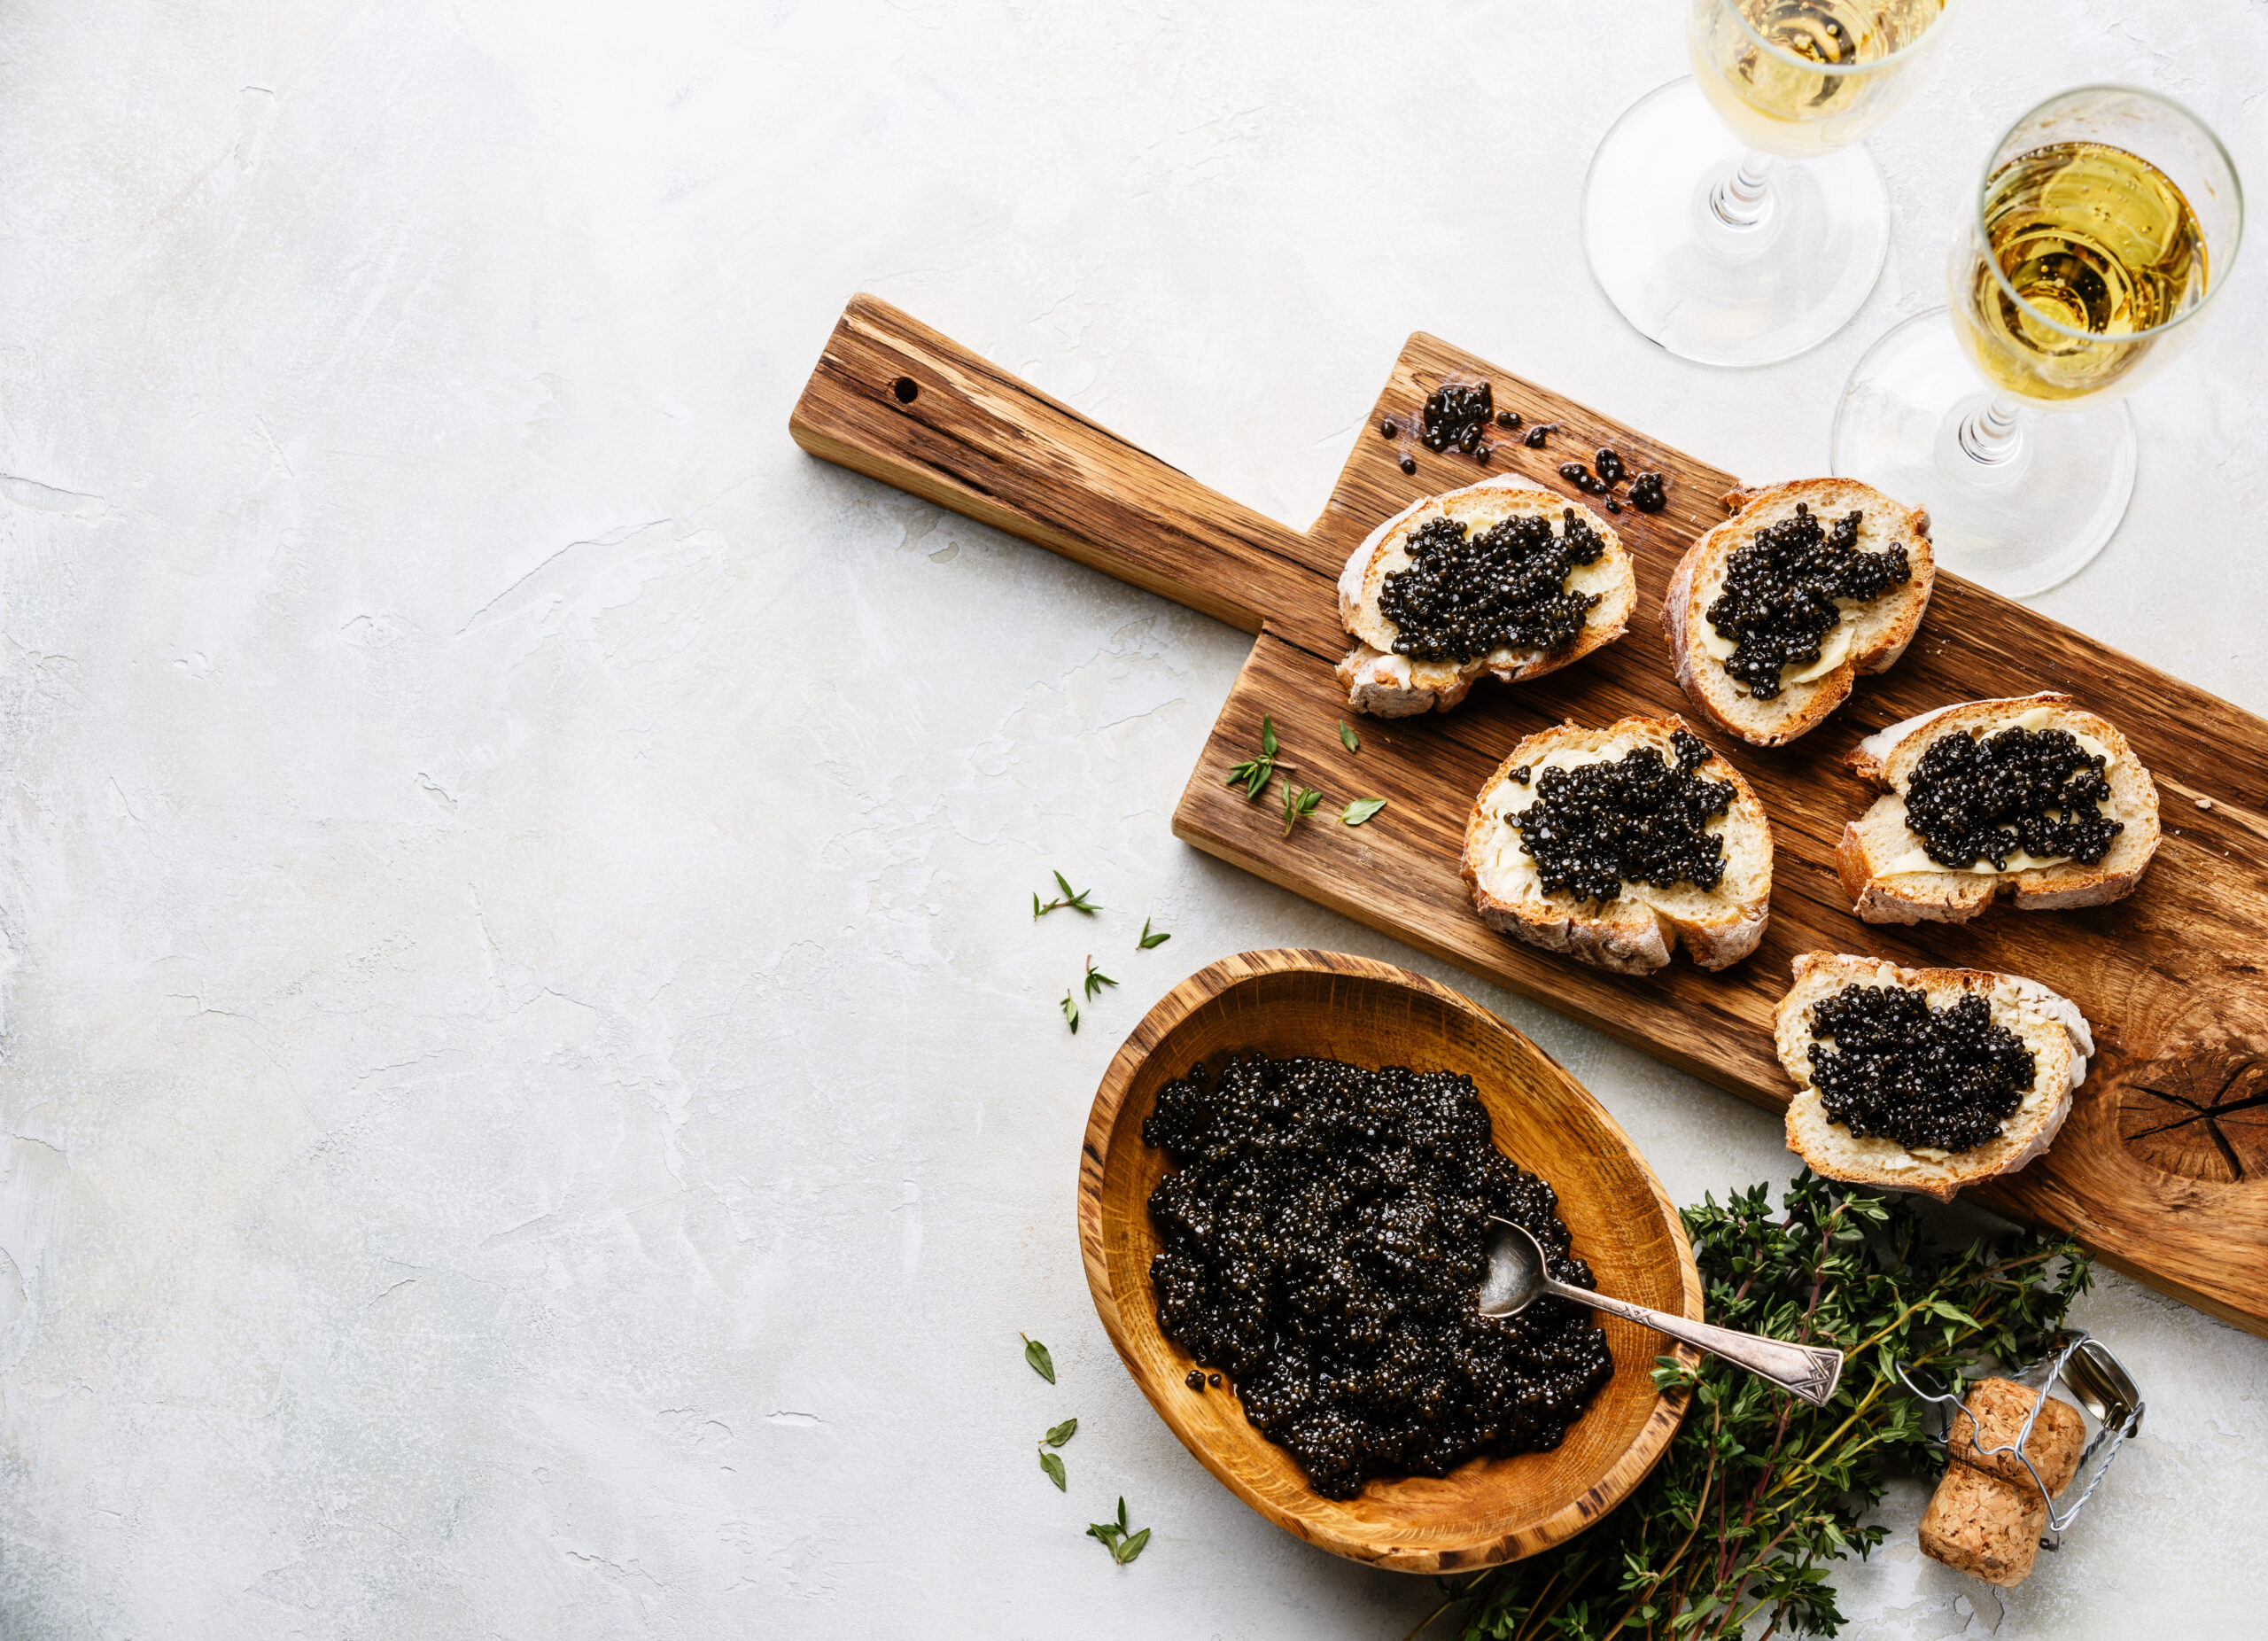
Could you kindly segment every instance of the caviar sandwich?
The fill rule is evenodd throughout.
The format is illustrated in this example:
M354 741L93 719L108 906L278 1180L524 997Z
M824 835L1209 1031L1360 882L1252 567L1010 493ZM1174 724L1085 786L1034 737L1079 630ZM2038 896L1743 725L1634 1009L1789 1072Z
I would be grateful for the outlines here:
M1964 1185L2020 1170L2046 1150L2064 1121L2093 1048L2089 1025L2073 1003L2039 983L2008 975L1969 969L1908 969L1868 957L1807 952L1793 961L1794 984L1775 1011L1775 1048L1797 1090L1786 1117L1787 1143L1819 1174L1845 1181L1914 1191L1947 1201Z
M1917 716L1865 738L1850 757L1854 771L1885 791L1864 815L1846 825L1836 855L1838 874L1860 918L1876 924L1968 921L2003 892L2026 911L2104 905L2132 891L2155 853L2160 836L2155 783L2114 725L2052 691L2024 697L1970 702Z
M1678 681L1696 708L1712 725L1755 745L1779 746L1815 728L1848 697L1858 673L1884 673L1899 658L1920 625L1934 581L1928 516L1852 479L1806 479L1726 496L1736 514L1691 547L1673 577L1661 615Z
M1590 509L1507 476L1425 499L1380 525L1350 556L1338 584L1341 623L1356 642L1336 669L1353 710L1389 718L1454 708L1484 674L1511 683L1555 670L1623 635L1636 602L1632 562L1615 532Z
M1677 943L1704 968L1722 968L1753 952L1767 927L1773 844L1766 812L1738 772L1691 734L1682 719L1630 717L1594 731L1566 723L1523 739L1486 783L1468 820L1461 869L1483 921L1500 932L1619 973L1648 973L1665 966Z

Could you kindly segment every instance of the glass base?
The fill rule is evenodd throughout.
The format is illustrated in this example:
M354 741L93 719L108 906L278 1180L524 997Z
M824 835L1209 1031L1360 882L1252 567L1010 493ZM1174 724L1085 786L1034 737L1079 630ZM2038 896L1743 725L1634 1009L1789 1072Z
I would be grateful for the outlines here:
M1815 346L1845 325L1872 292L1886 259L1891 223L1887 190L1875 160L1860 145L1834 150L1801 162L1771 160L1745 150L1688 76L1651 92L1626 112L1595 151L1585 185L1581 230L1590 271L1608 299L1638 331L1679 357L1721 366L1758 366L1786 360ZM1744 160L1764 186L1760 199L1739 191Z
M1857 364L1838 407L1831 439L1831 471L1862 480L1930 513L1933 551L1940 566L2010 597L2029 596L2056 586L2092 561L2109 540L2128 506L2136 471L2136 441L2130 413L2122 401L2047 412L2002 401L2012 420L1993 421L1994 396L1954 332L1945 309L1907 320L1887 333Z

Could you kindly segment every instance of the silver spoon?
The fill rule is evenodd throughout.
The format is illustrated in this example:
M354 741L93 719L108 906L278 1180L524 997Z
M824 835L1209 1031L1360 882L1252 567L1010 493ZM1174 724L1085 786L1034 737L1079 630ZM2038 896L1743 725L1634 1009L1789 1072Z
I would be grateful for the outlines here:
M1699 1348L1747 1370L1814 1405L1824 1405L1835 1391L1845 1357L1839 1349L1787 1342L1693 1320L1562 1283L1547 1277L1543 1249L1526 1228L1492 1215L1487 1246L1488 1272L1477 1305L1482 1316L1500 1317L1516 1314L1546 1294L1635 1322Z

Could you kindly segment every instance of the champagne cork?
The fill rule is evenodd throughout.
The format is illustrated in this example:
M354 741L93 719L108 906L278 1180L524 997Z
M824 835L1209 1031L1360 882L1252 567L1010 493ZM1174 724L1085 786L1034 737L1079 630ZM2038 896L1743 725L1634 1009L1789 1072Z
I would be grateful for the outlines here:
M1990 1378L1979 1381L1971 1390L1961 1411L1955 1413L1949 1435L1949 1452L1961 1462L2035 1492L2031 1475L2015 1452L1993 1454L1980 1450L2014 1446L2037 1394L2004 1379ZM2041 1408L2024 1450L2051 1497L2063 1490L2076 1473L2085 1444L2085 1427L2078 1410L2052 1396Z
M2026 1578L2033 1566L2047 1514L2047 1500L2014 1453L1989 1454L1980 1450L2013 1444L2038 1394L2004 1379L1986 1379L1975 1387L1953 1420L1947 1449L1953 1458L1923 1515L1920 1528L1921 1549L1931 1558L1996 1585L2013 1586ZM2084 1447L2085 1424L2075 1408L2051 1396L2042 1406L2025 1450L2051 1497L2070 1483Z

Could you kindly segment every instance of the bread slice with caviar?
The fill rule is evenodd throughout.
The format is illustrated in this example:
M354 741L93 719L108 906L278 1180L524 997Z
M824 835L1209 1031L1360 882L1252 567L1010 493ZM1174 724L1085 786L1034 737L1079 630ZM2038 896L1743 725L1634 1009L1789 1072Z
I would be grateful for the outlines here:
M2071 1001L2034 980L1966 968L1907 969L1877 958L1813 952L1793 960L1793 984L1775 1011L1775 1048L1797 1090L1786 1116L1787 1143L1816 1173L1848 1182L1919 1192L1946 1201L1965 1185L2020 1170L2046 1151L2063 1123L2094 1049L2088 1023Z
M1624 634L1637 599L1631 558L1613 529L1588 509L1508 475L1421 500L1377 527L1349 556L1338 584L1340 622L1356 642L1335 669L1354 712L1397 718L1456 706L1483 675L1512 683L1563 667Z
M1753 952L1767 924L1774 845L1765 809L1737 771L1694 736L1682 719L1629 717L1596 730L1568 723L1525 737L1484 785L1468 820L1460 869L1484 922L1502 933L1619 973L1644 974L1663 968L1677 943L1704 968L1720 969Z
M1678 682L1710 725L1758 746L1783 745L1814 729L1848 698L1858 673L1884 673L1900 657L1919 627L1933 587L1934 567L1928 516L1853 479L1821 478L1731 493L1724 500L1735 515L1703 536L1685 555L1672 579L1661 615Z
M2117 727L2060 692L1965 703L1916 716L1863 739L1849 758L1855 773L1885 790L1864 815L1846 825L1836 854L1837 874L1860 919L1876 924L1968 921L2004 893L2022 910L2064 909L2106 904L2132 892L2153 857L2161 836L2155 783Z

